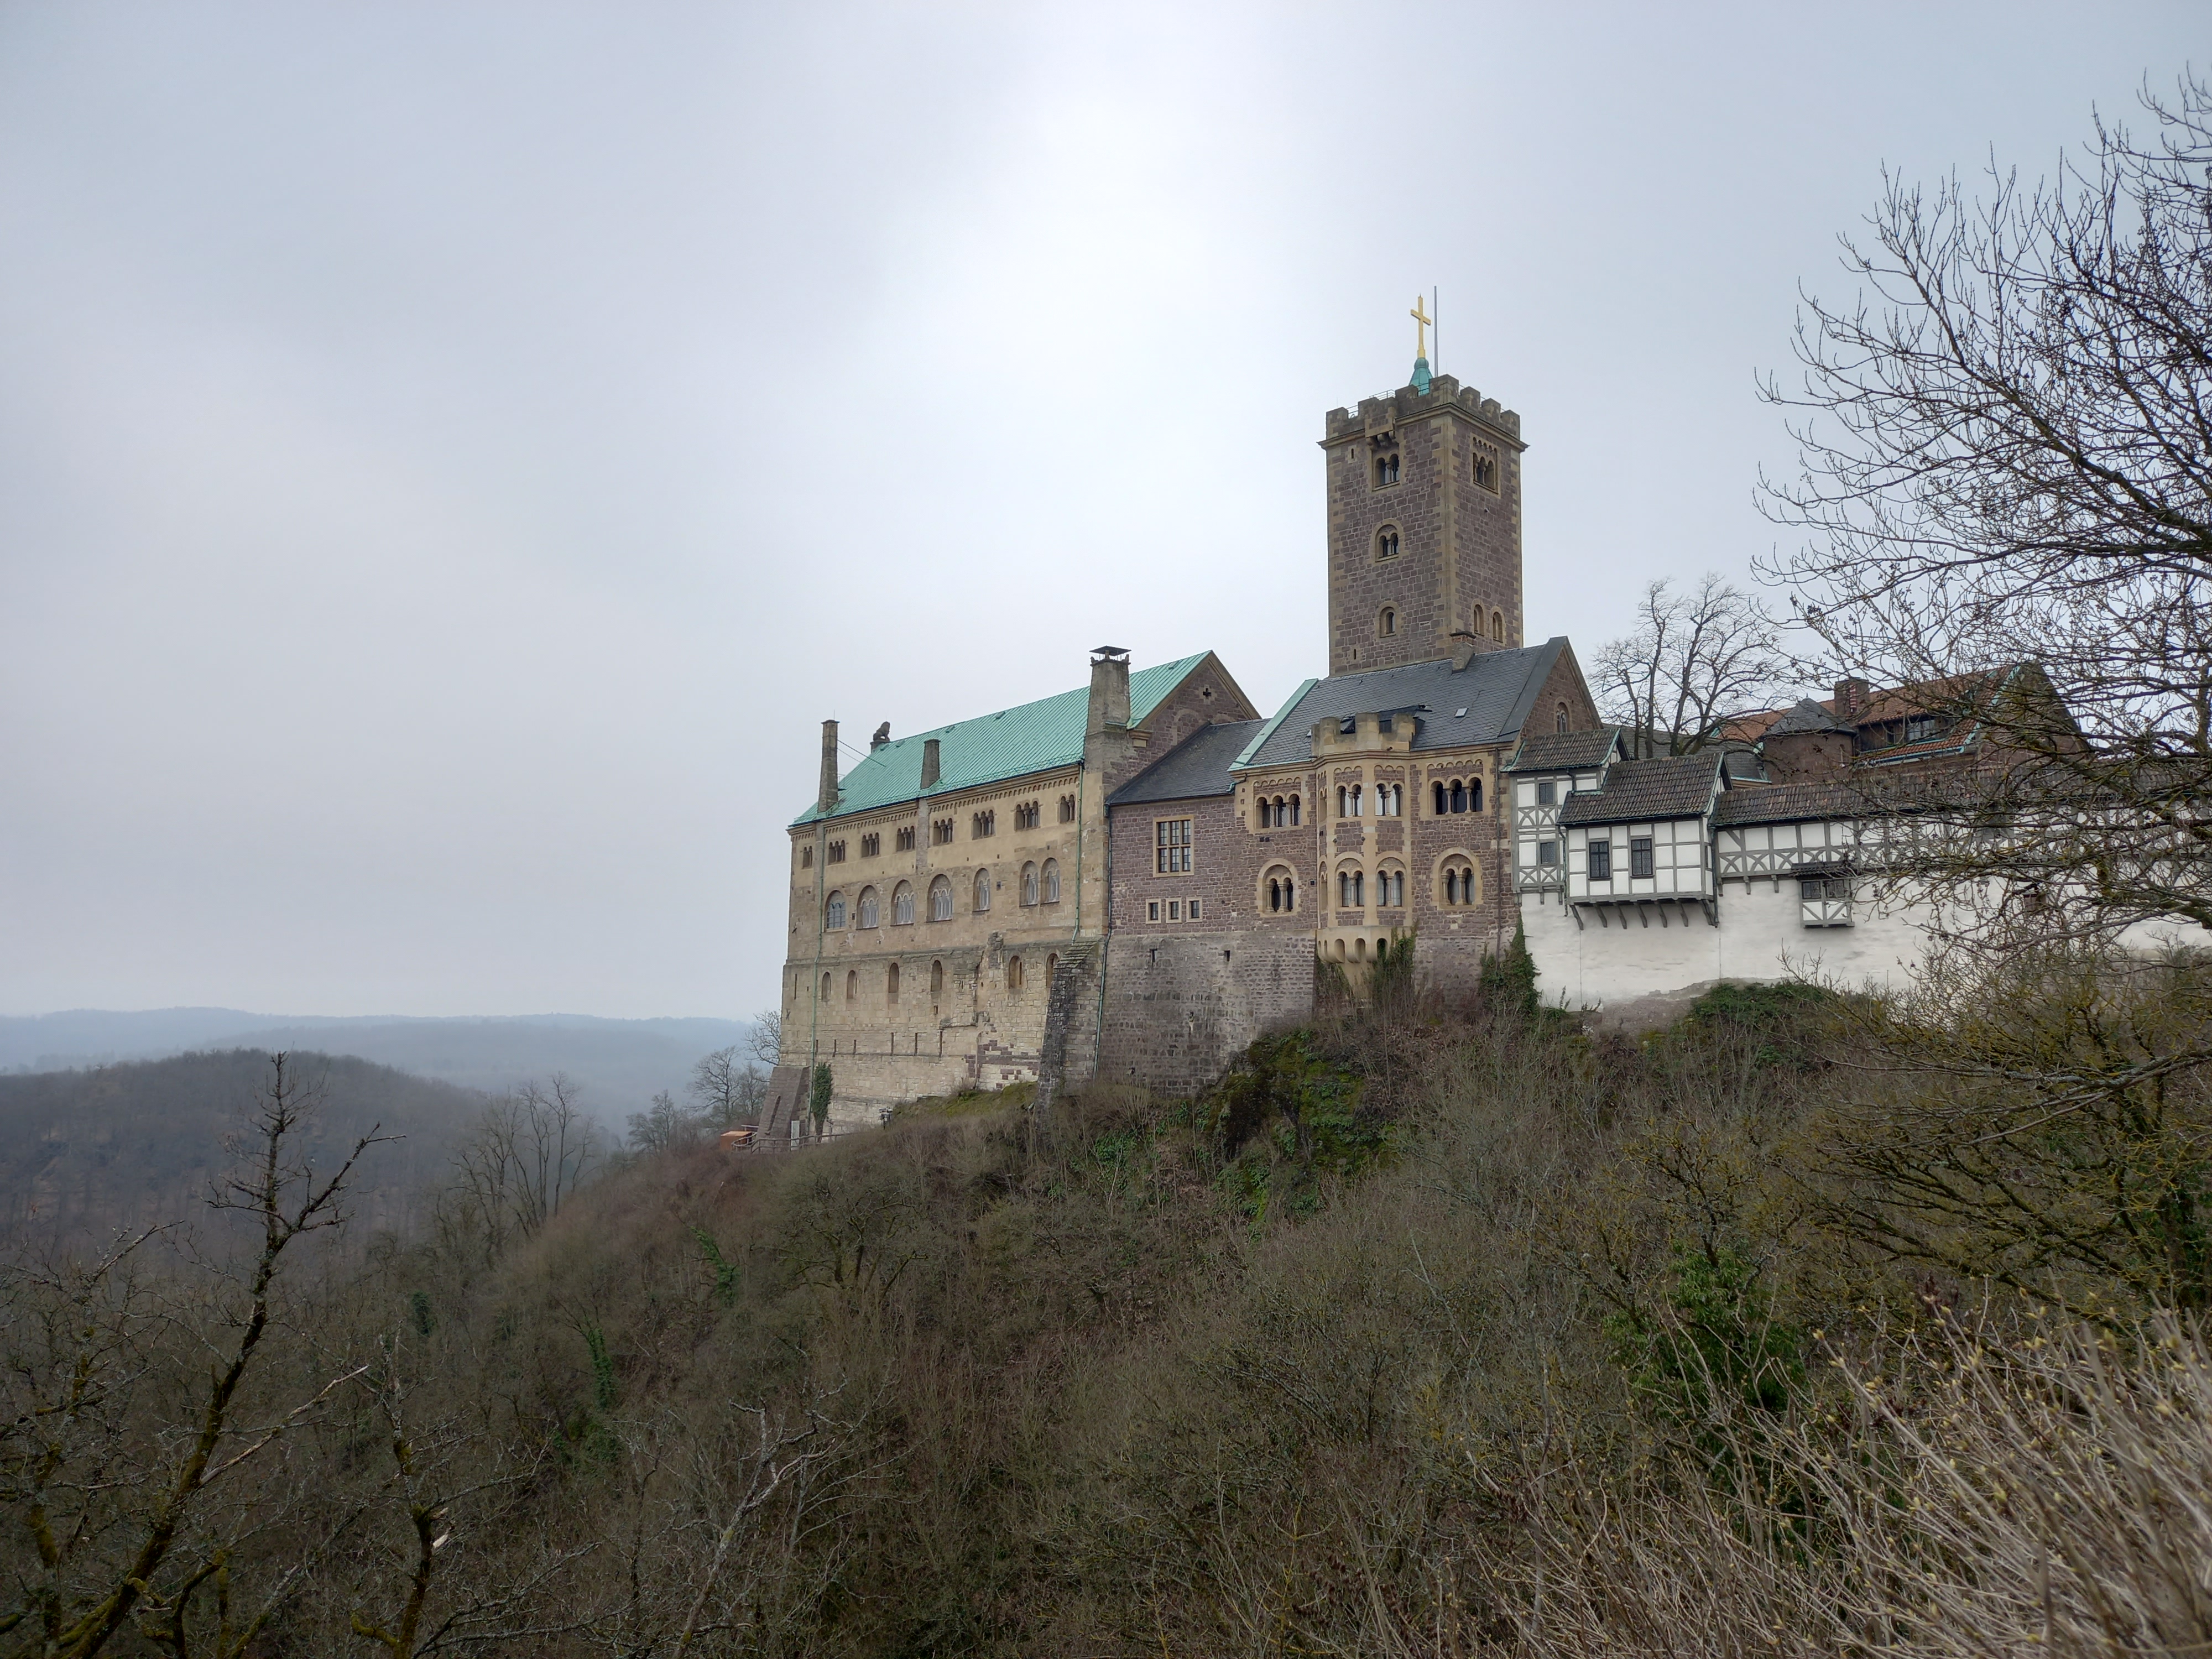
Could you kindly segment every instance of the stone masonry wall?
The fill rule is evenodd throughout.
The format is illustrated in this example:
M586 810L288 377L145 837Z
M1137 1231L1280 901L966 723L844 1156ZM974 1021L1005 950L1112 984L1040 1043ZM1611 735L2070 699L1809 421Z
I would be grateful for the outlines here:
M1115 937L1107 948L1105 1009L1097 1074L1100 1082L1135 1084L1166 1091L1195 1091L1216 1079L1240 1051L1265 1030L1306 1018L1312 1010L1315 962L1310 936L1279 929L1249 927L1194 933Z

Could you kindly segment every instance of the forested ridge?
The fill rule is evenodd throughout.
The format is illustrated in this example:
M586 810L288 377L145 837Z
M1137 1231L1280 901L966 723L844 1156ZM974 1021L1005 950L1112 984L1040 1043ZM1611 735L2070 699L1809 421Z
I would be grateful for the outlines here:
M678 1145L545 1193L465 1144L412 1231L295 1257L287 1241L342 1212L331 1162L289 1176L285 1140L313 1118L312 1094L263 1089L264 1140L187 1257L149 1243L100 1265L19 1260L6 1285L10 1641L25 1651L940 1654L2009 1651L2042 1639L2087 1652L2168 1651L2207 1637L2206 1361L2193 1322L2209 1286L2198 1222L2204 1112L2195 1085L2166 1090L2160 1118L2092 1111L1990 1166L1979 1150L2047 1115L2056 1095L1996 1080L2026 1066L2128 1074L2125 1030L2205 1023L2212 977L2185 961L2124 985L2091 978L1986 986L1984 1005L1891 1004L1801 988L1723 988L1674 1029L1632 1042L1537 1010L1525 958L1507 957L1480 998L1449 1004L1398 983L1260 1043L1215 1091L1186 1101L1097 1091L1046 1114L987 1096L920 1105L883 1129L773 1156ZM256 1269L270 1262L264 1317L200 1476L186 1479L217 1362L254 1332Z

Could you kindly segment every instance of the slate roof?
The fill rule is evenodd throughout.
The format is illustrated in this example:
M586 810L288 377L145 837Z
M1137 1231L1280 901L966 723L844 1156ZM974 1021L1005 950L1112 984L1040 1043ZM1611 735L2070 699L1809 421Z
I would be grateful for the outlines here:
M1217 723L1202 728L1156 761L1143 772L1108 798L1109 807L1228 794L1235 788L1231 769L1239 754L1267 723L1261 720Z
M1863 791L1844 784L1794 783L1736 787L1724 793L1713 811L1716 827L1834 818L1850 818L1866 816L1874 805Z
M1605 726L1592 730L1564 733L1536 733L1525 736L1505 769L1507 772L1585 769L1602 764L1612 752L1623 728L1617 726Z
M1564 635L1537 646L1477 653L1463 670L1454 672L1450 659L1332 677L1304 685L1273 719L1270 731L1237 762L1239 769L1301 763L1312 757L1311 728L1322 720L1362 714L1413 711L1419 715L1411 749L1416 752L1505 741L1519 734L1549 672L1567 645Z
M1088 684L1072 691L891 741L860 759L841 778L839 803L834 811L824 814L813 804L792 821L794 826L920 799L923 744L931 737L940 740L940 776L929 793L945 793L1077 763L1081 757L1090 696ZM1200 653L1133 672L1130 677L1131 725L1140 725L1210 653Z
M1558 821L1563 825L1607 824L1703 815L1713 800L1723 757L1716 750L1687 756L1619 762L1607 768L1600 790L1576 792L1563 804Z
M1856 735L1856 728L1837 718L1830 708L1809 698L1801 700L1765 728L1761 737L1766 738L1798 733L1820 733L1832 732Z

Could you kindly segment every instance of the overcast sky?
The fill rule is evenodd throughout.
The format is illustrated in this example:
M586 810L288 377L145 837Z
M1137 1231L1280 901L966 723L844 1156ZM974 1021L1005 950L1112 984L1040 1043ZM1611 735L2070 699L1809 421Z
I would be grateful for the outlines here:
M1415 291L1442 290L1438 364L1523 415L1529 637L1568 633L1587 661L1650 576L1741 572L1773 538L1752 505L1757 470L1790 455L1754 377L1787 364L1797 284L1839 292L1834 241L1874 205L1884 162L1920 179L2001 157L2030 173L2209 46L2203 3L1944 6L1203 5L71 4L0 0L0 1012L213 1003L283 1012L745 1014L773 1000L784 936L786 821L812 797L819 719L907 732L1078 685L1093 644L1127 645L1139 665L1212 647L1264 709L1324 665L1322 413L1407 378Z

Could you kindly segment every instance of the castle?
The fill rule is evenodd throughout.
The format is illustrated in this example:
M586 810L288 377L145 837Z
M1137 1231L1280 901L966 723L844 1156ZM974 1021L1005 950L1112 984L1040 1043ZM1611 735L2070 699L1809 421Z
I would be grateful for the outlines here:
M1547 999L1583 1007L1727 978L1778 978L1816 954L1858 978L1907 973L1920 945L1914 921L1853 899L1853 855L1862 834L1844 770L1972 750L1975 734L1933 700L1839 686L1836 700L1756 716L1729 750L1639 760L1599 717L1568 640L1524 641L1520 417L1429 366L1422 355L1407 385L1325 417L1328 671L1263 714L1212 652L1137 670L1116 647L1091 652L1089 686L896 740L879 728L866 757L841 775L836 722L824 722L817 800L790 825L789 939L781 989L782 1047L763 1127L769 1139L799 1131L815 1066L831 1066L834 1122L869 1123L897 1102L1037 1079L1050 1089L1106 1079L1177 1091L1203 1085L1260 1030L1308 1013L1323 960L1356 982L1383 953L1412 939L1416 974L1441 988L1472 987L1483 959L1524 924Z

